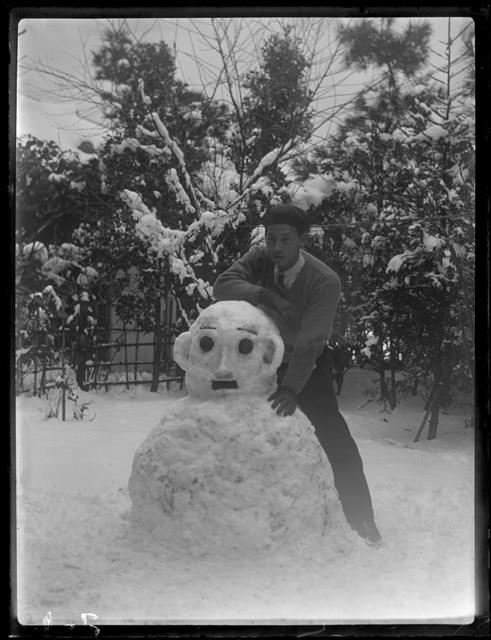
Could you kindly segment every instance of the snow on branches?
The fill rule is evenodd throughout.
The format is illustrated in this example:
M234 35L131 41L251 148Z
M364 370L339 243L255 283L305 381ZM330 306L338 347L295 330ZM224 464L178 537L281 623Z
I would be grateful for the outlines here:
M22 254L25 259L32 259L37 261L43 264L48 258L48 252L46 247L43 242L36 241L31 243L25 244L22 250Z
M267 168L281 160L294 145L294 140L289 140L288 142L280 147L275 148L267 153L262 157L253 173L248 178L245 183L245 189L247 189L262 175L266 168Z
M206 211L201 215L200 219L192 223L189 227L186 233L186 237L188 240L192 240L197 237L199 231L203 230L215 240L220 237L227 225L235 226L246 219L243 213L234 214L221 210L213 212L211 211Z
M140 195L130 190L126 189L119 194L121 199L131 210L133 218L136 222L135 228L138 234L148 242L149 249L158 257L168 254L173 254L179 251L184 238L185 232L164 227L153 211L152 211L144 204Z
M193 184L186 165L184 154L178 143L171 137L166 127L156 112L152 112L151 118L158 132L173 155L177 159L179 169L182 174L184 181L184 186L186 189L193 206L196 211L200 211Z
M333 176L328 174L316 175L311 176L302 183L292 182L288 185L288 191L293 203L304 210L308 210L311 207L318 207L324 199L330 196L336 186Z
M172 168L165 173L165 181L170 190L174 192L177 202L182 205L183 209L187 212L191 213L195 213L196 209L191 203L190 197L188 195L179 179L176 169Z
M155 145L143 145L135 138L125 138L120 144L111 144L110 149L113 154L122 154L127 149L133 152L140 150L151 156L158 156L165 155L166 157L170 157L170 152L164 148L160 148Z
M135 230L137 234L146 243L150 262L157 260L156 269L161 269L164 274L165 270L163 265L159 266L159 262L163 260L168 270L171 278L168 284L175 289L175 294L180 289L190 296L196 290L203 299L207 300L211 299L212 291L211 286L196 276L192 265L193 261L193 255L188 259L184 250L184 244L188 239L193 239L196 232L200 227L200 220L193 224L197 225L185 231L173 229L164 226L156 216L144 203L140 195L125 188L120 195L121 199L132 210L132 216L136 223Z

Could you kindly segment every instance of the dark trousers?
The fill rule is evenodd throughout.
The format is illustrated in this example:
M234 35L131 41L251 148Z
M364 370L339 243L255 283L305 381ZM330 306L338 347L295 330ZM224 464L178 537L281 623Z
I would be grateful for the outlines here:
M363 469L363 464L356 444L351 435L347 425L339 410L333 386L332 368L327 347L317 361L316 366L304 388L297 397L298 405L313 425L318 439L328 458L333 470L335 485L339 495L345 515L350 525L356 529L358 524L364 521L373 521L373 508L369 490ZM278 383L280 384L288 365L282 364L278 371Z

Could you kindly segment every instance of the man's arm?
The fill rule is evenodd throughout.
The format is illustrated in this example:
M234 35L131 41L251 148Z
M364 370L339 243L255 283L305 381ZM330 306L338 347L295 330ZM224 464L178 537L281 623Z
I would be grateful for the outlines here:
M290 390L296 395L303 389L315 366L315 362L328 342L332 329L334 319L341 292L340 282L336 276L331 279L315 287L313 293L313 303L303 316L300 329L298 333L294 348L288 364L287 370L280 385Z
M255 282L259 279L260 271L264 253L260 247L255 247L239 259L228 269L219 276L215 282L213 289L213 295L216 300L244 300L257 306L260 293L262 287Z
M257 284L260 279L266 256L265 248L258 246L253 248L238 260L228 269L219 276L215 282L213 290L213 295L216 300L244 300L264 310L271 316L279 327L283 321L283 317L293 312L292 304L278 294Z

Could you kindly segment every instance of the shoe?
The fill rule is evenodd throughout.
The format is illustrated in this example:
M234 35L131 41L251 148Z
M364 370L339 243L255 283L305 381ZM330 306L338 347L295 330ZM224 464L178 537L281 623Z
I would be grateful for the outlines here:
M371 546L378 546L382 543L382 538L374 522L372 521L364 521L355 527L354 527L357 532L365 541L365 542Z

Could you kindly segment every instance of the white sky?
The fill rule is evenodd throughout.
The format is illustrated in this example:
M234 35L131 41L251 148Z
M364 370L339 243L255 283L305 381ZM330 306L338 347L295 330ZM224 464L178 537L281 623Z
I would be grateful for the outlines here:
M52 81L32 68L37 65L49 66L83 78L89 67L90 53L100 45L102 31L107 23L106 19L74 19L43 18L39 19L24 19L19 24L19 32L26 31L19 36L18 51L17 136L31 134L44 139L53 139L64 148L75 148L83 138L88 138L97 141L102 131L77 115L77 108L87 113L87 106L72 99L63 101L54 93ZM206 50L192 30L198 26L207 34L211 33L210 19L202 18L194 22L189 19L144 18L140 19L128 19L127 23L137 36L149 41L163 40L172 47L176 47L178 76L190 84L199 84L201 79L198 68L191 56L197 55L202 62L201 75L206 74L206 65L218 61L214 53ZM436 18L425 18L433 27L431 48L441 51L447 35L448 17ZM357 91L367 79L366 75L358 74L347 79L335 88L338 94L348 94ZM325 18L325 38L332 34L340 18ZM248 18L243 39L244 44L253 42L246 31L251 32L258 19ZM452 33L457 33L470 20L461 18L452 18ZM408 22L408 18L395 18L399 28ZM262 22L273 27L274 21L263 17ZM291 19L298 27L302 18ZM325 105L331 104L333 99L330 95ZM25 70L25 66L29 66L31 70Z

